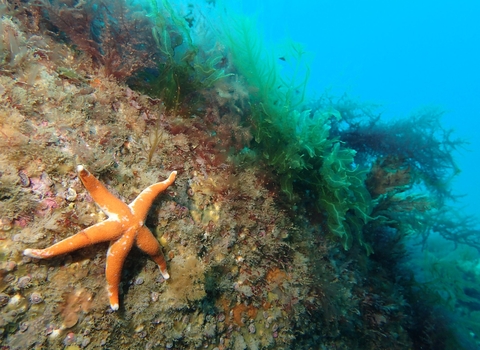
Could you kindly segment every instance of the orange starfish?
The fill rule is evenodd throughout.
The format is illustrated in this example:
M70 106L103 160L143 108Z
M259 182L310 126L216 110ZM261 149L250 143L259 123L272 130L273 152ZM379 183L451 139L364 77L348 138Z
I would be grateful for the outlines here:
M74 235L55 244L45 249L26 249L23 254L35 258L50 258L101 242L112 241L107 254L106 271L107 289L112 310L119 310L119 286L123 264L126 257L134 244L153 259L159 266L161 273L165 279L169 278L165 260L160 246L157 240L148 228L143 225L149 209L157 195L170 186L175 180L177 172L173 171L167 180L152 185L143 190L140 194L129 206L109 192L103 184L82 166L77 167L79 176L85 187L93 199L108 216L108 219L83 230Z

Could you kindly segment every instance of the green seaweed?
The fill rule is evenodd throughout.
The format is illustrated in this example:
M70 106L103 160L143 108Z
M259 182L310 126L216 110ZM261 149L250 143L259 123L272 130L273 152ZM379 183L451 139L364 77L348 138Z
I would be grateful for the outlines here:
M157 58L157 69L146 69L136 75L129 80L129 85L153 97L160 98L168 110L178 110L181 105L188 100L188 110L195 110L197 105L204 105L200 92L212 87L217 81L231 75L222 66L223 54L214 50L206 52L206 48L196 46L192 39L192 30L186 18L180 16L167 0L163 0L159 3L152 0L150 4L150 17L152 24L152 35L160 54Z
M263 44L256 34L254 22L250 19L238 17L226 27L226 40L233 57L234 64L239 73L245 77L252 90L250 102L256 147L264 162L272 169L278 179L281 189L292 203L301 201L308 202L313 200L315 209L324 214L329 232L338 237L345 249L349 249L355 239L366 249L367 254L372 253L372 247L363 239L362 226L370 220L371 198L364 184L366 171L354 165L355 151L344 147L338 138L330 136L331 122L341 120L341 114L333 108L325 108L314 113L307 109L302 109L310 69L305 63L305 53L299 44L290 43L288 53L281 58L290 64L289 75L282 75L271 54L266 53Z

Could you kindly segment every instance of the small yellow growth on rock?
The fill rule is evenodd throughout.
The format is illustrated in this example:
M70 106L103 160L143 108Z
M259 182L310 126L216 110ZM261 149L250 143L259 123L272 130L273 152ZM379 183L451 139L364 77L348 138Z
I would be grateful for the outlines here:
M81 348L77 345L70 345L66 347L65 350L80 350Z
M162 247L166 247L168 244L168 242L165 236L163 236L159 239L159 243L160 243Z

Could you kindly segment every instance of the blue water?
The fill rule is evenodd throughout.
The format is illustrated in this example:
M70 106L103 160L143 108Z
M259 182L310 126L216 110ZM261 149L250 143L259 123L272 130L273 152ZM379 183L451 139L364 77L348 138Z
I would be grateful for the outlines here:
M455 136L470 141L466 149L455 155L462 173L453 182L454 193L465 195L457 205L466 213L474 215L480 219L480 186L478 179L480 156L480 70L480 28L478 24L480 16L480 1L459 1L408 0L399 2L385 1L326 0L264 1L246 0L235 4L237 10L256 16L267 44L280 43L287 37L303 44L311 56L310 92L322 93L327 90L336 95L346 93L363 101L382 104L382 115L387 118L407 117L413 112L424 106L437 106L445 111L443 126L455 129Z

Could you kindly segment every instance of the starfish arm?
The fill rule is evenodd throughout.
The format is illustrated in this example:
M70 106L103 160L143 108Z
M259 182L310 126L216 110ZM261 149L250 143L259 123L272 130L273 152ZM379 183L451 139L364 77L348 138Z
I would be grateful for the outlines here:
M122 233L122 227L119 222L111 220L107 220L87 228L70 237L67 238L45 249L28 249L24 250L24 255L36 258L50 258L77 250L81 248L101 242L111 241L119 237Z
M144 190L138 196L129 206L132 212L135 216L143 221L145 218L151 205L156 197L173 183L175 180L177 172L173 171L166 180L152 185L148 187Z
M150 256L158 265L161 273L164 278L167 279L170 277L168 273L166 264L162 250L158 241L147 227L143 226L139 230L137 234L136 241L137 247Z
M116 241L111 244L107 253L106 266L106 271L107 289L111 308L115 311L119 309L119 286L121 278L121 274L124 262L134 243L136 234L139 228L137 224L124 231L126 232Z
M83 167L84 166L78 165L77 169L79 177L87 190L93 199L108 216L114 218L125 217L129 215L130 211L127 205L108 191L108 189L94 176Z

